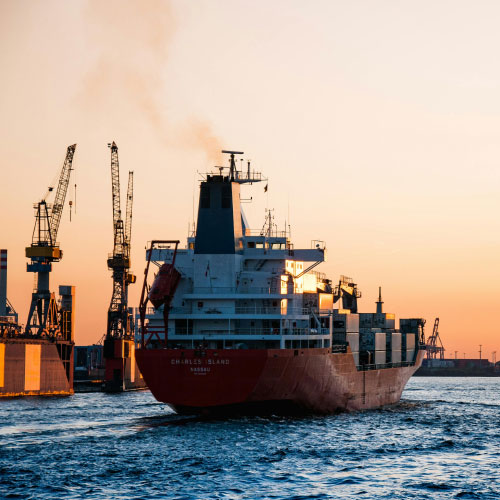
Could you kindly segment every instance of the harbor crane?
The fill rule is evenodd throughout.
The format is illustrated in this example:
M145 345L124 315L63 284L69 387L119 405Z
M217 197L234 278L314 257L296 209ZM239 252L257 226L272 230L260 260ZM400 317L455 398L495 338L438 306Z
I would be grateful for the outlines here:
M111 302L108 310L106 339L130 339L133 335L132 317L128 311L128 285L136 282L136 277L130 273L130 256L131 240L133 193L133 172L129 172L126 206L125 222L121 215L120 192L118 148L115 142L108 145L111 150L112 203L113 207L113 228L114 240L113 253L108 256L107 264L109 269L112 270L113 288Z
M426 347L426 355L427 359L444 359L444 352L445 350L440 337L438 329L439 323L439 318L435 318L435 321L432 334L428 339Z
M36 287L33 293L25 331L26 335L43 336L57 338L61 336L60 316L54 293L50 293L49 281L52 264L61 260L63 253L57 241L57 237L69 183L76 144L68 147L64 163L60 173L59 180L53 203L48 203L46 199L53 190L50 186L43 199L34 205L35 211L35 223L31 245L26 248L26 257L30 259L26 271L36 273Z

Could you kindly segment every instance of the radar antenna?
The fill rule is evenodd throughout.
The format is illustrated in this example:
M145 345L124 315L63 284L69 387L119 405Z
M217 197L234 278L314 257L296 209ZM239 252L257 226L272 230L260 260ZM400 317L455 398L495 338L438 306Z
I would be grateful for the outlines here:
M243 152L234 151L226 150L222 150L222 153L226 154L230 154L230 178L232 182L234 180L236 171L237 171L236 166L235 159L235 155L242 155L245 153Z
M238 170L236 164L235 155L242 155L245 153L240 151L225 150L221 150L222 153L230 155L229 180L232 182L236 182L240 184L267 181L260 172L251 171L250 165L250 161L247 160L247 169L246 173L243 169ZM222 174L223 169L228 167L215 167L219 169L219 175L223 175ZM241 163L243 164L243 160Z

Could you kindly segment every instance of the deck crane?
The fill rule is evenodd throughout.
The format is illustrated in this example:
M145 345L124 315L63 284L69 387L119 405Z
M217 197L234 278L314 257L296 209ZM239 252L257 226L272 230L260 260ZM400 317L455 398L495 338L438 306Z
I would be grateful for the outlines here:
M128 310L128 285L135 282L136 277L129 273L130 265L131 232L132 222L133 188L133 172L129 172L125 222L121 214L118 148L114 141L110 146L111 152L111 165L112 187L114 244L112 254L108 256L107 264L109 269L112 270L113 286L112 297L108 311L107 330L106 338L121 339L133 336Z
M445 350L440 337L438 329L439 323L439 318L435 318L435 321L433 329L432 335L428 338L426 346L426 355L427 359L444 359L444 352Z
M49 279L52 268L52 263L61 260L63 254L57 241L57 237L69 183L76 144L68 147L64 163L60 175L55 197L53 203L49 204L46 199L53 190L53 186L49 188L43 199L34 205L35 211L35 223L31 245L26 248L26 256L30 261L27 266L27 271L36 273L36 287L33 293L26 326L25 334L58 338L62 333L60 327L58 309L54 293L50 293Z

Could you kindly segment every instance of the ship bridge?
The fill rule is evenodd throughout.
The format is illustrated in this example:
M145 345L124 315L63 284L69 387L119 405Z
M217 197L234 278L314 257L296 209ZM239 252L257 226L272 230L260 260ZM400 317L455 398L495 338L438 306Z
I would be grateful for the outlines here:
M235 157L244 153L236 151L222 151L230 155L229 167L218 167L218 173L205 175L201 181L196 231L189 235L185 249L177 250L175 266L182 276L172 301L168 324L168 339L174 345L189 347L203 345L220 348L267 348L330 347L333 293L324 277L312 269L326 260L326 245L315 242L310 249L295 249L287 231L278 231L272 220L271 210L267 214L263 229L251 230L241 208L239 185L267 181L260 172L253 171L249 161L246 169L237 169ZM159 266L173 261L174 249L160 246L151 250L151 260ZM150 309L147 316L149 331L156 330L160 337L164 337L163 312Z
M176 267L181 274L181 280L173 300L169 316L168 337L171 342L186 347L204 345L220 348L242 347L255 348L329 347L331 334L331 312L333 305L333 296L330 290L325 294L325 276L309 268L324 261L324 250L316 249L293 250L286 238L267 239L260 237L242 237L243 245L241 252L230 256L213 254L198 256L189 241L186 248L178 251L176 258ZM161 312L150 308L148 312L149 328L164 337L164 328ZM151 259L159 265L172 262L173 249L153 249Z

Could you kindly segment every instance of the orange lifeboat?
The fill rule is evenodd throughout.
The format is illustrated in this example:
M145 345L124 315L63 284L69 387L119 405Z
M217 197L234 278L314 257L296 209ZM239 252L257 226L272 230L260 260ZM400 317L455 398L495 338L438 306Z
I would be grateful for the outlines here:
M160 268L158 273L155 278L148 295L148 298L156 309L163 305L167 308L169 308L175 292L180 280L181 276L175 267L170 263L165 263Z

